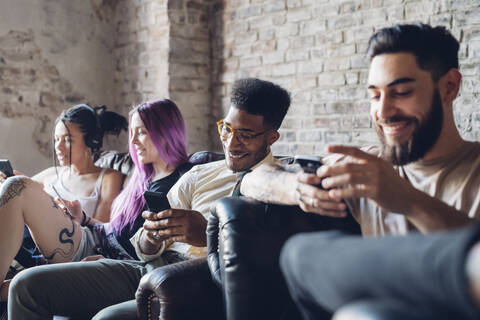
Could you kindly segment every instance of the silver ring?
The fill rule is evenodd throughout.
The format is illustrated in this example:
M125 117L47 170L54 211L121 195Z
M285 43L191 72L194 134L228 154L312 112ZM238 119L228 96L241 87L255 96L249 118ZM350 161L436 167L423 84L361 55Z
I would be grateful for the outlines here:
M158 230L153 233L153 238L157 240L161 239L160 238L160 235L158 234Z
M315 203L314 198L310 198L310 206L314 208L315 208Z

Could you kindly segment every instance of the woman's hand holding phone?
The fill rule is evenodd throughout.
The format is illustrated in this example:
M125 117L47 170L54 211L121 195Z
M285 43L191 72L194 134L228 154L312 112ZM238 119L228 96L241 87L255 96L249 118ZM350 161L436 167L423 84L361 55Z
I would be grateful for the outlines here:
M70 201L62 199L56 196L55 200L61 209L75 221L79 223L81 223L83 218L82 209L80 202L78 200Z

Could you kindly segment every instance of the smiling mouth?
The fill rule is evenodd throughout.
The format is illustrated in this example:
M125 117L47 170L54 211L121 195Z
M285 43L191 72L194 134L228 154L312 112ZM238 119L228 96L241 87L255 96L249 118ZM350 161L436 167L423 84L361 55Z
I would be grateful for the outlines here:
M399 137L409 132L410 132L412 125L413 121L403 121L399 122L393 122L386 124L382 124L382 127L384 134L390 137Z
M247 153L232 152L228 152L229 159L230 158L234 160L237 160L245 157L246 155L247 157Z

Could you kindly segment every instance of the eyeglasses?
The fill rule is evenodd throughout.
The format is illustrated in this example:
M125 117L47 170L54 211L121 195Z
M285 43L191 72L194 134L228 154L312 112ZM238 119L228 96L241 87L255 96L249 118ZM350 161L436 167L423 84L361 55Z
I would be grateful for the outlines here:
M236 136L242 144L247 145L255 138L271 130L272 129L268 129L259 133L253 133L244 129L235 129L230 126L224 122L224 118L216 122L217 124L218 132L222 141L226 141L236 135Z

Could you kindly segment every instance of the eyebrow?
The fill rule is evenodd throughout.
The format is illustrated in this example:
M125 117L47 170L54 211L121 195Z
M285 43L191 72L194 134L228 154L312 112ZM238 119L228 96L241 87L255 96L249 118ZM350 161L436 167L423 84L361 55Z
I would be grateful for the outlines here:
M388 84L387 83L387 87L391 87L400 84L413 82L417 81L413 78L406 77L402 78L396 79ZM376 89L377 87L373 85L369 85L368 88L369 89Z
M239 128L235 129L234 127L234 130L245 131L252 132L256 132L255 130L247 128ZM224 121L224 123L230 126L231 126L231 123L230 123L226 121Z

